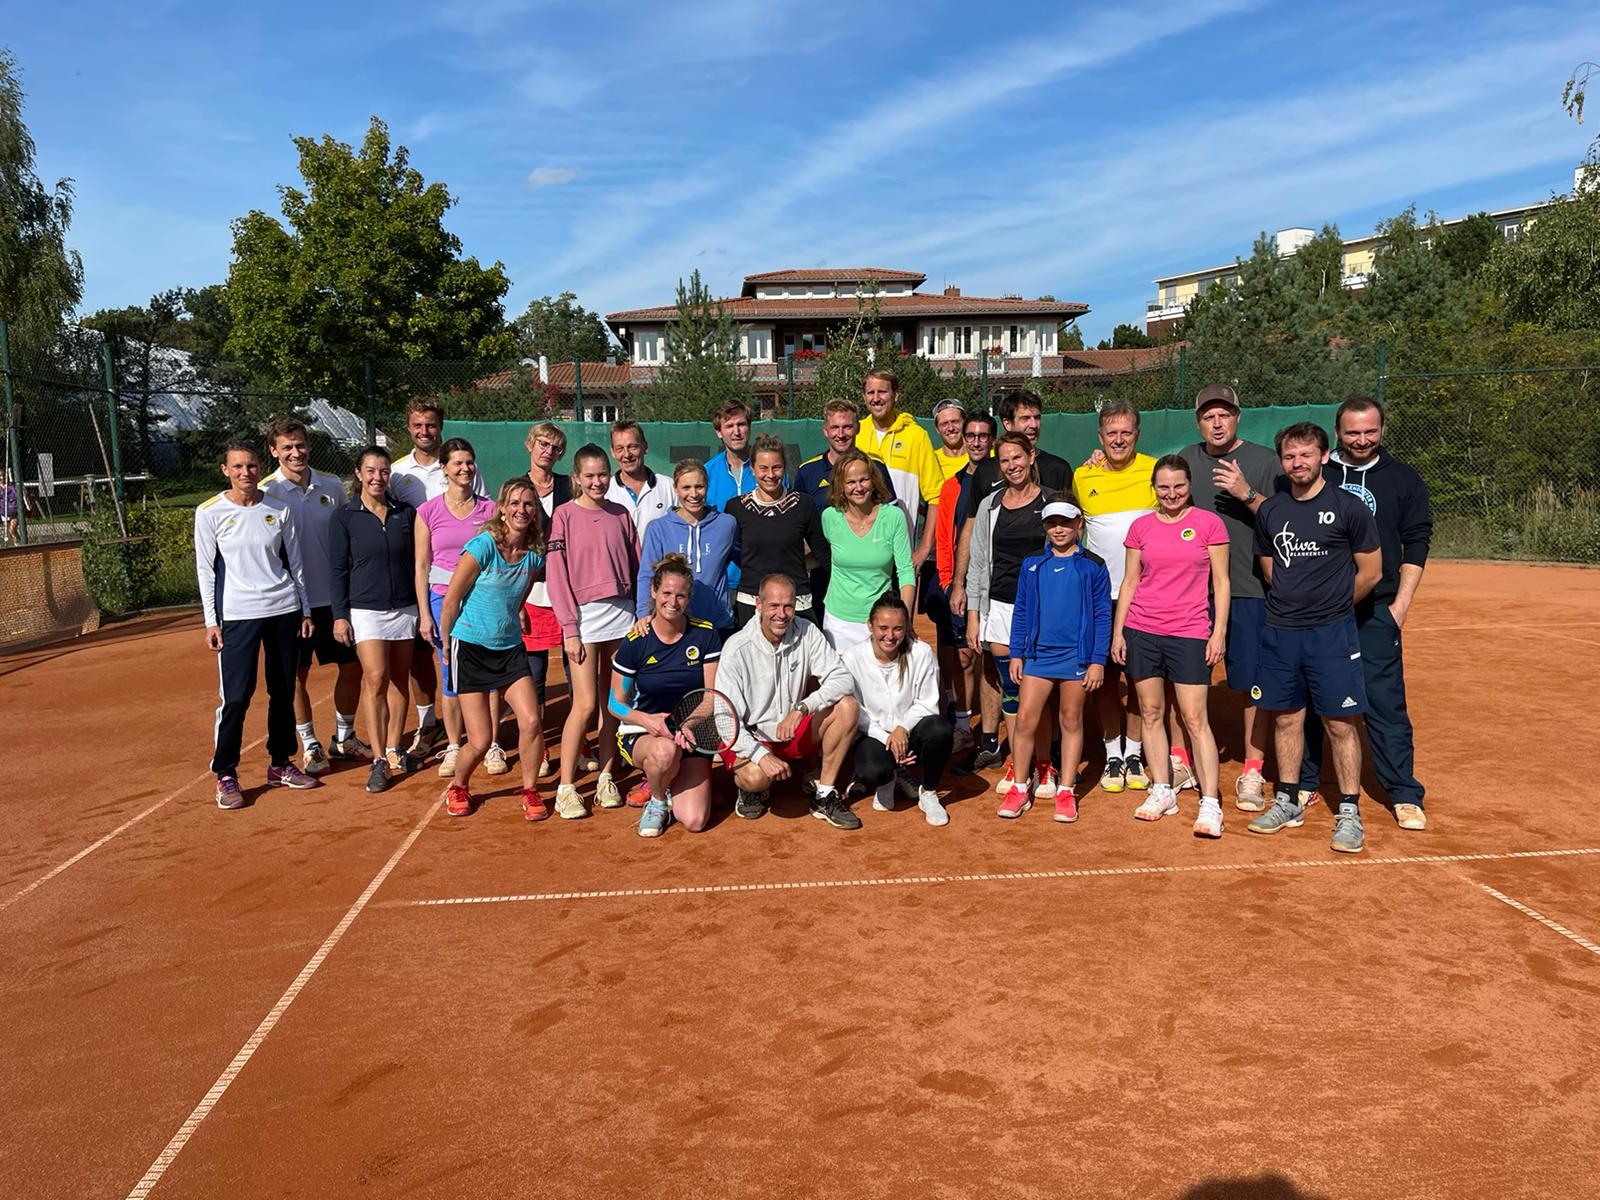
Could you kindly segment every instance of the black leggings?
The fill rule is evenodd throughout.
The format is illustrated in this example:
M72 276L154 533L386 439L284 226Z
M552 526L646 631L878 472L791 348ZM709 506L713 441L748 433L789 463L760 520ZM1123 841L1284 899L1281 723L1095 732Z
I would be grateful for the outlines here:
M924 717L908 731L908 745L922 771L922 785L929 789L937 789L951 753L953 737L953 726L950 720L940 715ZM854 782L864 788L874 790L894 778L899 765L882 742L867 734L860 734L852 749L852 769Z
M527 659L531 677L535 685L537 701L542 709L545 705L546 695L546 685L549 661L549 651L544 649L539 651L527 651Z

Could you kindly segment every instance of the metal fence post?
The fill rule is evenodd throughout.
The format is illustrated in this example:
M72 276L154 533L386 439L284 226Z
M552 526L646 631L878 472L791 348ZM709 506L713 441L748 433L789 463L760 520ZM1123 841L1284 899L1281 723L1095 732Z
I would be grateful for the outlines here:
M583 391L581 365L581 360L573 359L574 370L575 416L580 420L586 419L583 415Z
M120 515L125 506L125 486L120 443L120 415L117 394L114 355L111 339L107 338L102 341L102 357L107 403L109 430L111 478L110 482L115 503Z
M785 369L787 380L787 417L792 420L794 416L794 361L793 352L785 354Z
M980 347L979 359L982 405L987 410L989 403L988 364L988 354L986 348Z
M7 432L8 479L14 490L19 544L27 545L27 525L24 478L19 432L17 428L12 366L8 325L4 319L0 319L0 381L3 387Z
M364 387L366 411L367 445L376 444L375 390L375 380L373 362L369 356L364 361Z
M1380 406L1384 405L1386 373L1386 343L1381 339L1377 345L1377 363L1376 398Z
M1174 407L1181 408L1185 406L1185 397L1187 393L1186 382L1187 345L1180 345L1178 358L1177 383L1177 393Z

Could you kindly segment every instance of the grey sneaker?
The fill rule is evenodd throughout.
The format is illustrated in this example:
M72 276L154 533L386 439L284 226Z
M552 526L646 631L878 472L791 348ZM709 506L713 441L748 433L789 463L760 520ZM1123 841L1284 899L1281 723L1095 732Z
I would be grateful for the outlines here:
M1236 782L1237 808L1245 812L1262 812L1267 805L1263 775L1257 770L1252 769L1242 773Z
M997 743L993 749L980 747L973 759L973 765L976 770L982 771L1001 764L1004 760L1005 756L1000 749Z
M896 802L896 784L891 780L877 788L871 806L874 811L888 812L894 810Z
M647 802L642 812L638 825L639 836L648 838L661 836L671 822L671 814L668 805L663 801L652 797Z
M831 791L814 798L811 807L811 816L825 821L836 828L850 830L860 829L863 823L845 804L838 791Z
M755 820L766 814L767 809L768 793L764 792L756 793L738 789L735 808L736 815L744 819Z
M1251 821L1248 827L1251 832L1266 834L1276 833L1286 828L1297 828L1303 825L1304 807L1283 792L1279 792L1270 807L1263 813Z
M388 788L390 781L389 765L386 759L377 759L372 762L365 790L371 793L379 793L384 791Z
M1360 853L1364 848L1364 829L1358 806L1354 804L1341 804L1336 815L1334 830L1331 841L1331 848L1335 851L1345 853Z

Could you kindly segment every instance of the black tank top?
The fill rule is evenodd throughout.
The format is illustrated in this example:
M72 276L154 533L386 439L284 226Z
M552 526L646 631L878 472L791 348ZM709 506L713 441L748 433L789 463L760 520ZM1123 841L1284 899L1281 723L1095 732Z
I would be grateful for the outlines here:
M991 550L991 574L990 599L1008 604L1015 603L1017 579L1023 560L1043 551L1045 540L1042 519L1044 493L1042 489L1030 504L1012 510L1003 506L997 493L995 502L999 507L999 515L993 531Z

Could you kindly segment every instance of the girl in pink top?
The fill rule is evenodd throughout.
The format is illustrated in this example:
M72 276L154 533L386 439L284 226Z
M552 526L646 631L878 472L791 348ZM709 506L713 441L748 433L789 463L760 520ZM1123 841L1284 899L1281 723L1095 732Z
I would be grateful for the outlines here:
M1134 521L1125 538L1126 568L1114 616L1111 656L1133 679L1141 711L1151 784L1147 797L1134 814L1140 819L1153 821L1178 811L1167 737L1165 687L1170 681L1190 744L1202 797L1194 829L1197 836L1220 837L1222 832L1218 751L1206 712L1212 669L1223 658L1230 600L1227 530L1217 514L1191 505L1189 464L1181 456L1169 455L1156 461L1152 477L1159 508ZM1181 763L1185 755L1180 749L1173 754Z
M588 443L573 456L573 500L554 509L547 544L547 591L562 631L570 679L571 705L562 733L560 782L556 798L556 814L568 820L590 815L575 787L586 731L598 706L597 696L611 692L611 662L614 649L634 626L633 586L638 573L639 545L633 522L625 508L604 498L611 480L609 458L600 447ZM605 706L596 753L600 765L594 800L600 807L621 807L625 801L612 779L617 753L617 717Z
M419 506L414 527L415 584L419 615L419 636L433 645L438 658L441 682L439 708L448 739L439 766L439 776L453 779L458 752L464 736L460 707L445 662L438 632L442 600L464 544L481 531L495 513L495 501L476 493L475 451L468 440L453 437L440 447L439 456L447 490ZM485 757L485 769L493 775L510 769L496 740ZM501 699L497 691L490 698L492 726L498 732L501 716Z

